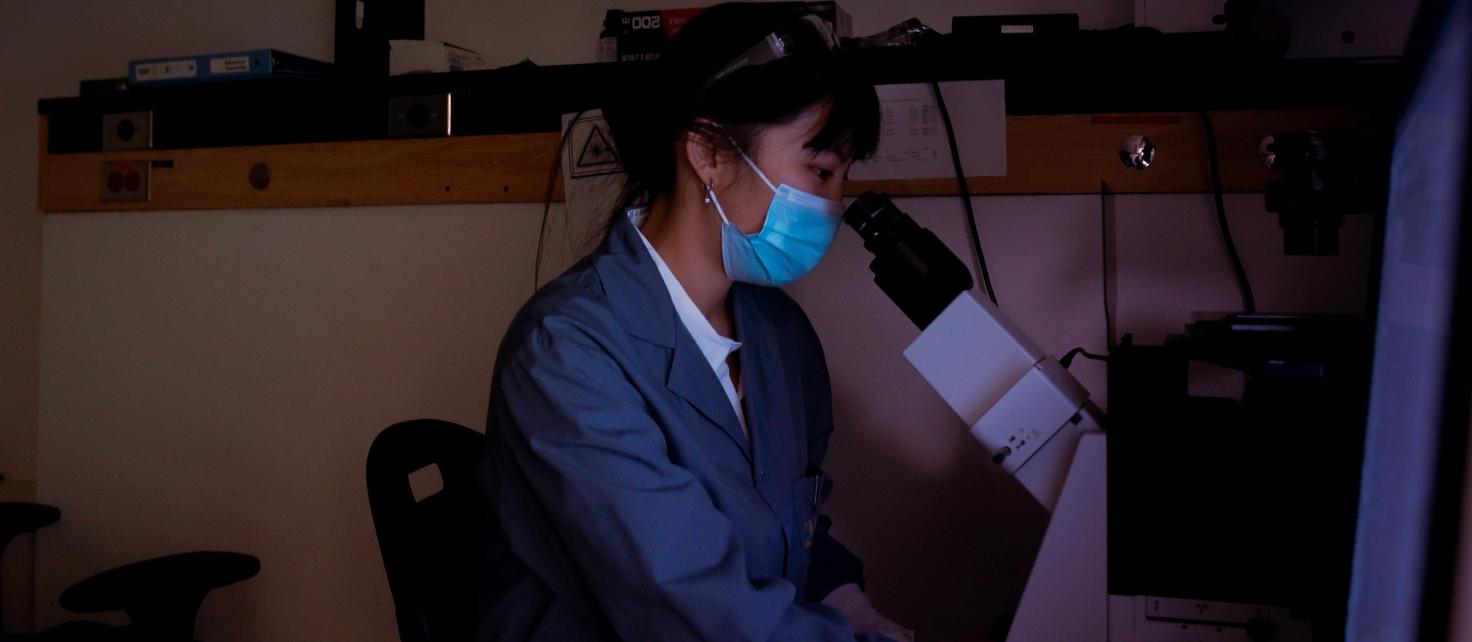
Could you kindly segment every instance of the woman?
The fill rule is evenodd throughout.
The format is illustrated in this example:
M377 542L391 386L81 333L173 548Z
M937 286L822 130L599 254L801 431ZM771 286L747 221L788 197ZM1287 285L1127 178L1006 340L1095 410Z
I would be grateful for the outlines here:
M809 271L826 251L840 225L842 182L850 163L874 153L879 115L874 89L843 71L820 24L770 6L734 4L711 7L687 24L671 44L647 92L605 111L629 178L628 194L597 251L538 292L515 319L500 349L492 390L483 483L504 537L493 564L495 587L482 597L481 639L800 640L906 639L911 635L876 612L862 592L862 563L828 534L828 520L816 511L830 486L820 471L832 426L829 382L819 340L798 306L777 288Z

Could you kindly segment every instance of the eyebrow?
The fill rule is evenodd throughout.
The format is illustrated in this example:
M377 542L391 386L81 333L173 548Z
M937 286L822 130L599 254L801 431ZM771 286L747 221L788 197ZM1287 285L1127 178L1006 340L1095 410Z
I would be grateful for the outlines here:
M814 156L825 153L829 153L834 155L844 162L850 162L855 158L851 146L847 149L835 148L831 146L820 147L812 145L810 141L804 144L804 149L811 150Z

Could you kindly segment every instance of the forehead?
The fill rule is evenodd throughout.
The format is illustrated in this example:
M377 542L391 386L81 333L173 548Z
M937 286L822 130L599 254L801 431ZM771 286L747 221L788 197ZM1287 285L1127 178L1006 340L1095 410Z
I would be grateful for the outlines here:
M758 134L758 147L764 149L768 148L786 150L802 149L823 127L831 110L830 106L821 104L809 107L789 122L776 124L765 128Z

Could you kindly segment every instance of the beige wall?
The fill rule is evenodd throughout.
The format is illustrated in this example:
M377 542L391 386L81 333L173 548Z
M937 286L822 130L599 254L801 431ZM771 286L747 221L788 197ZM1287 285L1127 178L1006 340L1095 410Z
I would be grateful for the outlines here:
M373 435L393 421L433 416L481 428L496 343L519 303L530 293L536 207L462 207L422 209L340 209L52 217L46 223L40 496L70 513L39 540L39 606L43 623L59 616L48 597L105 566L175 551L209 548L250 552L264 560L260 577L213 594L201 613L200 637L215 640L392 640L392 617L363 482L364 461Z
M39 353L42 218L35 208L36 165L35 161L37 132L34 98L31 91L14 91L15 86L37 87L44 83L41 71L11 64L20 59L24 44L11 40L11 4L0 5L0 88L0 155L0 239L0 478L0 501L28 501L35 498L38 374ZM0 561L0 612L9 629L30 626L33 561L33 539L24 534L13 541Z
M79 78L118 75L129 57L270 46L330 58L330 2L72 2L0 4L0 43L10 60L23 51L32 64L0 66L6 139L3 186L5 321L0 376L5 414L0 466L37 466L38 496L63 508L64 519L37 538L37 621L63 620L55 598L69 583L114 564L185 549L211 548L249 551L264 560L260 577L213 594L200 613L199 637L210 640L393 640L392 615L362 483L363 457L376 431L396 420L431 415L482 428L491 364L500 334L531 288L531 265L539 208L528 205L60 215L41 218L34 213L34 99L74 93ZM977 638L1018 596L1045 518L1010 481L993 473L981 452L898 355L915 332L872 286L857 239L845 231L831 259L792 290L812 316L830 354L840 425L829 465L840 483L832 508L841 536L867 559L875 601L932 639ZM981 223L1002 305L1051 352L1075 346L1102 347L1097 196L977 198ZM1180 329L1192 310L1232 308L1236 300L1206 196L1118 197L1120 328L1153 340ZM429 0L429 35L483 49L493 62L576 62L590 60L605 1L485 3ZM1283 311L1357 311L1363 299L1368 220L1347 223L1344 258L1283 258L1275 217L1262 212L1260 195L1233 195L1227 203L1263 309ZM988 3L987 12L1080 10L1087 28L1129 22L1128 1ZM901 203L965 256L963 219L956 199L920 199ZM898 2L845 1L859 32L875 31L918 10ZM944 29L951 13L977 11L973 3L951 0L919 7L920 17ZM1075 373L1102 398L1102 367L1080 360Z
M36 2L17 0L0 2L0 156L0 256L0 474L12 481L0 483L0 498L34 499L38 470L39 394L43 218L36 210L37 98L76 95L78 79L125 76L127 59L189 51L275 46L318 56L331 56L331 2L299 3L288 0L269 0L248 4L220 2L94 2L83 0ZM9 549L0 567L5 603L0 606L10 627L28 627L32 558L30 537L21 537ZM39 595L40 605L55 604L56 593Z
M125 76L127 59L184 52L241 49L271 46L329 59L332 53L332 2L299 3L288 0L264 0L252 3L164 1L99 2L72 0L53 2L9 1L0 4L0 137L0 229L0 473L11 479L36 480L37 375L43 222L36 208L37 99L76 95L80 79Z

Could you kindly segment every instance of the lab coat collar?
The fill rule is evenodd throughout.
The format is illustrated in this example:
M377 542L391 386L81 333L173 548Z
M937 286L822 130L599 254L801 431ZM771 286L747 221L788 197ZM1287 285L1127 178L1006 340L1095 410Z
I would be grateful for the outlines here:
M669 267L642 232L638 231L643 246L655 264L665 285L681 323L691 335L712 369L717 371L724 366L731 354L741 347L741 343L719 333L692 299ZM637 207L626 211L637 230L647 219L649 212L647 207Z
M668 348L675 348L678 322L674 308L655 263L644 247L638 231L627 216L616 215L606 236L595 264L615 315L627 332L646 341Z
M800 389L788 381L782 368L779 352L782 348L777 328L761 301L768 297L763 286L735 282L730 293L737 336L742 338L741 359L742 383L745 399L746 419L750 434L751 446L759 474L784 460L784 442L770 439L772 426L793 424L790 415L792 408L787 396ZM767 488L759 484L763 496L771 502Z
M626 216L618 215L614 220L595 263L615 316L629 334L649 342L673 350L665 381L667 387L695 407L698 412L728 436L750 462L751 456L749 446L730 402L702 352L678 319L671 297L657 268L632 222ZM743 298L733 297L733 308L739 309Z

